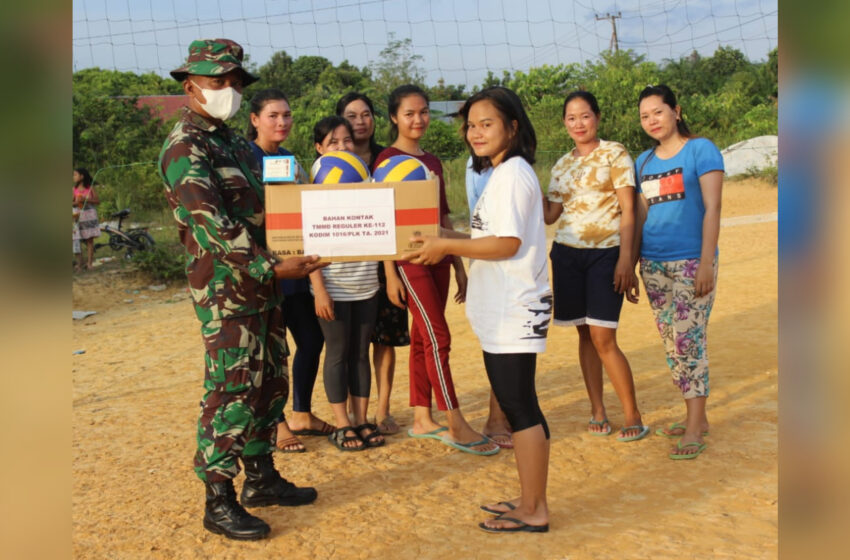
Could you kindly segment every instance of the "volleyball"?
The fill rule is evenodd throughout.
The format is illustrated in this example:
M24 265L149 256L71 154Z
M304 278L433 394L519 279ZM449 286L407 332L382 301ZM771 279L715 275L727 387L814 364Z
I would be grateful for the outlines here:
M383 161L375 168L373 178L377 182L394 182L405 181L426 180L428 177L428 170L422 162L412 156L404 155L396 155L388 158Z
M369 180L370 176L368 166L357 156L348 152L340 151L332 151L320 156L314 163L311 169L311 180L315 184L355 183Z

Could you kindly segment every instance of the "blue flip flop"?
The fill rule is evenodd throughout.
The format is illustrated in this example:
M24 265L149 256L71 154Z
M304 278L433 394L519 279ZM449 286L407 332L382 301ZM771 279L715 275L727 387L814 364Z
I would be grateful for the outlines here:
M671 434L667 432L680 429L682 430L686 430L686 425L682 423L677 422L672 424L667 428L660 428L655 431L657 435L673 439L674 438L680 438L684 434ZM706 431L701 434L704 436L708 436L710 432Z
M694 459L700 455L706 448L708 444L704 443L694 442L682 445L680 440L677 444L677 449L681 450L693 447L697 449L694 453L682 454L670 453L669 455L670 459L677 460L687 460Z
M606 416L601 422L596 420L592 418L588 421L589 426L606 426L607 424L607 429L600 431L588 430L588 434L589 433L594 436L607 436L612 433L612 429L609 421Z
M442 441L442 437L438 435L443 432L449 429L446 427L441 427L427 433L419 434L415 433L412 428L407 431L408 436L412 438L418 438L433 439Z
M464 452L476 455L481 455L486 456L493 455L499 452L501 448L498 445L493 449L486 451L479 451L472 448L474 447L484 445L488 443L492 443L489 439L485 437L481 440L468 443L464 443L456 442L445 437L439 437L440 441L449 446Z
M640 425L630 426L624 427L620 429L620 434L617 438L618 441L625 442L637 441L645 437L649 434L650 430L650 426ZM624 436L625 432L634 429L638 429L642 430L636 435L632 436Z

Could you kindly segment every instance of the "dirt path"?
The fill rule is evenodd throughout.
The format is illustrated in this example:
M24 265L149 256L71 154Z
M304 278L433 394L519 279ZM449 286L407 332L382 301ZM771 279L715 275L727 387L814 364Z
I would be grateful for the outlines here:
M160 292L149 291L142 279L104 270L74 278L74 309L99 312L73 324L73 345L86 353L73 356L73 550L76 558L453 558L602 559L653 558L769 558L777 555L777 281L776 222L742 218L721 230L719 288L710 328L712 390L708 409L713 428L707 451L696 461L669 461L669 440L656 436L628 444L585 434L589 408L576 356L577 340L573 329L552 328L548 350L538 359L538 388L542 407L552 430L550 484L551 532L545 535L489 535L477 530L480 503L513 497L518 491L512 452L484 458L460 453L438 443L393 436L385 448L344 455L320 438L305 438L308 454L275 456L281 473L300 484L317 486L319 498L315 505L299 508L265 508L255 511L273 526L270 540L235 544L202 529L202 486L190 470L203 362L198 327L182 284ZM619 338L635 372L639 406L653 429L682 418L683 404L670 380L646 298L623 309ZM487 412L488 386L477 342L459 305L449 304L448 320L453 332L452 367L462 408L474 426L480 426ZM776 210L776 189L753 180L726 185L723 211L725 219L768 214ZM392 405L394 414L406 430L413 418L407 406L407 354L399 353ZM615 429L622 425L622 413L607 381L606 400ZM315 412L326 419L332 417L319 381L313 400Z

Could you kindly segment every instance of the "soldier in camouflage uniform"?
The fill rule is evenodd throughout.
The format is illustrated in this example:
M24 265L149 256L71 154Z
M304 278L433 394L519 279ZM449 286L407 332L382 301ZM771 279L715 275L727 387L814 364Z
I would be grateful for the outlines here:
M205 529L231 538L250 540L264 538L271 530L265 522L247 513L242 506L297 505L313 502L317 494L313 488L299 488L279 476L271 457L276 418L281 414L288 392L287 349L275 279L303 277L320 267L317 256L277 259L265 249L264 190L258 166L247 142L223 123L239 109L242 88L257 80L242 68L242 46L226 39L192 41L187 62L170 74L181 83L190 100L165 142L160 155L159 169L165 183L165 194L178 226L179 237L188 252L186 272L205 347L205 393L198 425L195 472L206 485ZM231 481L239 471L238 458L242 460L247 475L239 504Z

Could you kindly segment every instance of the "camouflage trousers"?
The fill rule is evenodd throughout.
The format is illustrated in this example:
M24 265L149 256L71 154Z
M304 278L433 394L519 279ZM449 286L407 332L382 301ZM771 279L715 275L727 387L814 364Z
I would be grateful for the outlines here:
M280 305L272 309L255 315L212 321L202 324L201 330L206 350L204 387L206 391L203 399L197 434L197 450L194 461L194 470L202 481L217 482L234 478L239 472L238 457L263 455L271 452L277 419L282 412L288 393L287 347Z

